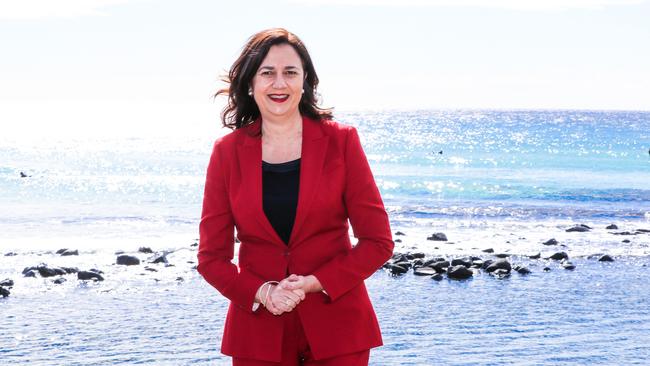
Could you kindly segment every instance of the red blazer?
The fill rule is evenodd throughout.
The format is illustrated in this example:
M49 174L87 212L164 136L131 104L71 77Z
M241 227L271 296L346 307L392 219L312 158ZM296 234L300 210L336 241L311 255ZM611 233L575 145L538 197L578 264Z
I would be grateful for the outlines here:
M387 214L355 128L330 121L318 122L304 117L298 204L295 221L288 246L281 240L265 216L262 203L262 153L259 121L221 137L215 142L207 173L200 229L200 243L198 251L198 270L204 278L231 302L225 323L221 350L225 355L277 362L281 359L283 323L282 316L274 316L261 306L255 311L251 310L256 292L265 281L279 281L291 274L316 275L327 294L311 293L296 307L314 357L320 359L363 350L382 345L380 329L363 281L376 271L392 255L393 243ZM235 227L240 244L237 264L233 264ZM358 242L353 248L348 233L348 218Z

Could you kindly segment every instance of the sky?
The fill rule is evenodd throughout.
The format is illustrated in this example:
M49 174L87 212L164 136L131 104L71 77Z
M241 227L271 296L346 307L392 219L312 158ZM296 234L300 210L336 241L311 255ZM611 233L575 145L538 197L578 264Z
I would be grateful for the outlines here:
M262 29L281 26L297 34L308 47L321 81L319 89L325 107L335 107L335 112L428 109L557 109L650 110L650 1L638 0L323 0L230 1L202 0L0 0L0 136L166 135L212 133L220 126L219 115L225 100L212 98L221 77L229 68L249 36Z

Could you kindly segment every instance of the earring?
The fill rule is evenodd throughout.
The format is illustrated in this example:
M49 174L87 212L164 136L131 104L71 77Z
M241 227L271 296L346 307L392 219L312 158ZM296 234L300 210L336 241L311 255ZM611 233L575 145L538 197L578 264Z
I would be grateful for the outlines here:
M252 88L249 87L248 91L248 95L251 96L253 95L253 91Z
M305 90L303 88L301 91L301 94L304 94Z

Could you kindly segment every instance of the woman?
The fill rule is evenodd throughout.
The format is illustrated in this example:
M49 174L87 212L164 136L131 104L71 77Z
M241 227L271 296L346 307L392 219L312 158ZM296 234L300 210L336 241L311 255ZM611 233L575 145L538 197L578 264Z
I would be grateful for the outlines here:
M382 345L380 330L363 281L377 270L391 255L393 248L388 218L355 128L331 122L331 111L316 106L317 75L305 46L295 35L283 29L271 29L252 35L227 76L228 88L219 91L217 95L226 94L229 102L222 115L224 125L235 130L215 142L207 173L201 222L198 270L207 281L231 301L225 324L221 352L233 357L233 365L368 365L369 348ZM233 263L235 227L240 244L237 264ZM358 242L353 248L348 235L348 218Z

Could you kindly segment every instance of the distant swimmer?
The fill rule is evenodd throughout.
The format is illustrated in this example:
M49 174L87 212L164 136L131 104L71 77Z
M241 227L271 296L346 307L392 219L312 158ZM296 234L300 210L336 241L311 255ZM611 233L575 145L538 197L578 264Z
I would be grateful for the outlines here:
M30 177L28 175L21 171L20 174L21 178L23 178Z

